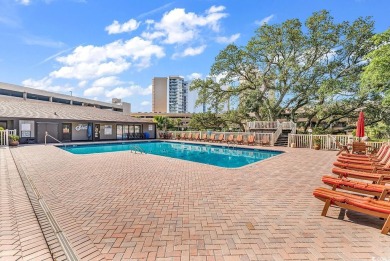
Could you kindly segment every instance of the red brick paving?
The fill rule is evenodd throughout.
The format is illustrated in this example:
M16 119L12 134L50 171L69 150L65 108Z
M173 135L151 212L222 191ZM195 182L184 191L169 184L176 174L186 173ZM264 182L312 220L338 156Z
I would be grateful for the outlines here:
M381 220L347 210L342 216L339 210L332 206L327 217L320 217L323 203L312 196L313 189L321 185L321 175L329 174L336 152L290 149L283 155L238 169L228 169L151 155L143 155L123 152L87 155L74 155L52 146L35 145L13 149L13 153L42 194L79 257L85 260L104 258L108 260L316 260L372 260L390 257L390 236L380 234ZM339 215L345 220L338 220Z
M0 260L52 260L52 258L39 224L29 200L21 179L13 162L9 149L4 147L0 149L0 227Z

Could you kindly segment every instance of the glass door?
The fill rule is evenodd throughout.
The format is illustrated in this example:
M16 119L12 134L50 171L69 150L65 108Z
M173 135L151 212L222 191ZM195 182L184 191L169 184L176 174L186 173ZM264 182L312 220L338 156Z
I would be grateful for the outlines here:
M121 140L122 139L123 129L123 125L117 125L117 133L116 131L117 135L117 140Z
M62 123L62 141L71 141L72 128L72 124L70 123Z
M135 138L134 135L134 125L130 125L129 128L129 139L134 139Z
M129 126L128 125L124 125L123 128L123 139L128 139L129 137Z

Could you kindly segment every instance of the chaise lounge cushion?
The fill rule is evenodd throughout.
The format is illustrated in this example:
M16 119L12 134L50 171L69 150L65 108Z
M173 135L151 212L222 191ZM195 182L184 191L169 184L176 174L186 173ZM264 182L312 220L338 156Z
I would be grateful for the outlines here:
M384 201L380 201L366 197L359 196L343 192L335 191L329 189L323 188L318 188L314 190L313 194L315 197L325 201L329 199L333 203L337 202L344 203L364 209L374 211L380 213L386 214L390 214L390 202Z
M376 192L380 193L384 190L385 186L386 185L370 184L363 182L355 181L343 178L337 178L330 176L324 176L323 175L322 180L325 184L332 186L336 186L338 188L341 186L346 186L352 188L369 191L372 192Z

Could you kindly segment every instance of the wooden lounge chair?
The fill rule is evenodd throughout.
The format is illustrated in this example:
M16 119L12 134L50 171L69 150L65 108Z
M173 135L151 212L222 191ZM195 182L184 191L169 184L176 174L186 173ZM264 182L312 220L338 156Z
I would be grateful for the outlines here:
M193 140L198 141L200 140L200 134L198 133L196 133Z
M326 184L332 187L332 190L341 189L359 193L373 196L380 200L384 200L388 196L390 192L390 184L385 185L381 184L369 184L365 182L358 181L352 180L345 178L337 178L330 176L322 176L322 181Z
M255 136L253 135L249 135L247 139L247 145L254 145L255 141Z
M381 163L383 164L387 162L387 161L390 157L390 150L388 149L384 149L381 154L378 155L378 157L373 156L371 157L351 157L339 156L337 159L338 162L350 163L363 164L368 164L376 162ZM363 156L361 155L356 155L359 156Z
M215 134L211 134L208 140L208 142L214 142L215 140Z
M343 145L338 141L336 141L336 145L339 150L337 154L335 155L337 156L341 154L341 153L345 151L346 152L349 154L350 153L349 149L347 145Z
M238 145L243 144L243 135L238 135L236 139L236 142Z
M390 170L390 152L389 150L389 154L385 157L379 162L358 161L341 162L337 161L332 164L336 167L347 169L360 170L366 171L381 170Z
M264 136L261 138L260 145L265 146L270 146L270 143L269 136Z
M180 137L180 139L185 140L186 138L186 133L182 133Z
M234 135L232 134L230 134L226 140L225 140L227 144L235 142L234 141Z
M352 154L346 153L342 153L340 157L351 158L372 158L372 157L376 158L380 157L381 154L386 153L389 148L389 145L385 144L384 144L378 149L380 150L374 151L370 154L366 155Z
M192 140L192 133L189 133L186 139L187 140Z
M382 228L381 233L386 235L390 230L390 202L377 200L366 197L359 196L343 192L330 190L325 188L318 188L314 190L313 195L320 200L325 202L325 204L321 215L326 216L328 210L331 205L335 205L340 207L344 209L351 210L359 212L373 216L378 217L385 219L385 222Z
M224 134L219 134L218 139L214 140L217 142L218 142L222 143L224 139Z
M204 133L200 139L200 141L207 141L208 138L206 133Z
M366 146L365 142L353 142L352 145L352 149L351 153L354 154L366 154L367 150L367 146Z
M352 178L363 180L367 180L377 184L389 183L390 181L390 172L382 171L368 172L362 171L352 170L337 168L333 168L331 173L338 175L339 177Z

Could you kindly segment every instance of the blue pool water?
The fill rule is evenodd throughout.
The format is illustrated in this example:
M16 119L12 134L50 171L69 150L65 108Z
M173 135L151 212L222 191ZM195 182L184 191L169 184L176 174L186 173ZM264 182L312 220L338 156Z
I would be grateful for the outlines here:
M136 151L140 151L151 154L197 162L228 168L235 168L240 167L275 156L279 155L284 152L277 151L253 149L235 148L223 146L216 146L210 145L155 141L156 142L143 142L121 143L96 144L59 146L60 148L65 150L74 154L86 154L110 152L125 151L131 150Z

